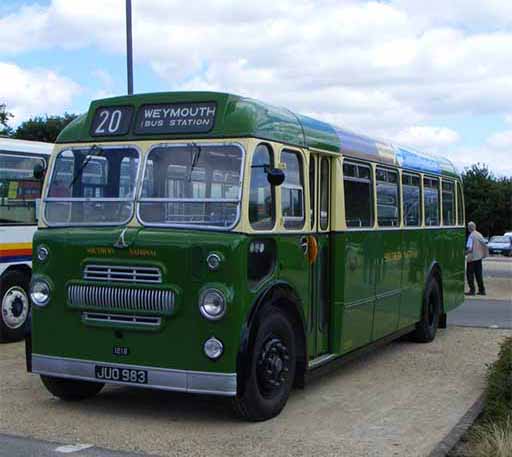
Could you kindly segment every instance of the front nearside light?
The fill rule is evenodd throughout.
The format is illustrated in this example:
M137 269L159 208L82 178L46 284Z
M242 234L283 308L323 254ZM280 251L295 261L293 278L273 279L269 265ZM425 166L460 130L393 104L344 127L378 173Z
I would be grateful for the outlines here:
M201 293L199 301L199 306L200 312L202 316L209 320L219 320L225 315L226 311L226 302L225 297L223 293L216 289L207 289Z
M47 247L43 245L39 245L37 248L36 253L37 259L41 262L45 262L49 254L49 251Z
M30 297L33 304L38 307L43 307L47 305L49 301L50 297L50 288L47 282L42 280L35 280L32 284L30 290Z

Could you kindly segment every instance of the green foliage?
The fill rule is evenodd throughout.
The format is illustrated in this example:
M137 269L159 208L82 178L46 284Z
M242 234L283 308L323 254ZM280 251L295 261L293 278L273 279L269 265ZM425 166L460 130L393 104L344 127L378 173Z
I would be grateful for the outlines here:
M473 221L477 224L477 228L484 236L501 235L507 231L512 229L512 178L498 178L491 173L485 165L476 164L466 170L463 174L466 216L466 221Z
M19 139L50 142L55 142L58 135L71 121L78 116L74 114L64 113L64 116L37 116L21 123L14 133L13 137Z
M512 337L508 337L504 342L501 347L498 360L489 367L488 376L488 383L486 393L486 402L483 419L488 421L499 422L512 418Z
M3 135L8 136L12 134L12 129L8 124L9 118L13 118L13 114L7 111L6 106L5 104L0 104L0 135Z

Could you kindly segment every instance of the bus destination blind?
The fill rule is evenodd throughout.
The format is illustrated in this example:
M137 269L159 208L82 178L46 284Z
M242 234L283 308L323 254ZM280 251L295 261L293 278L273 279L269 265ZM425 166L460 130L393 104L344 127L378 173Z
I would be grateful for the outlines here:
M204 102L202 103L183 103L161 104L151 104L143 105L138 111L136 119L134 132L137 134L168 134L191 133L207 133L213 128L215 120L216 110L216 103L212 102Z

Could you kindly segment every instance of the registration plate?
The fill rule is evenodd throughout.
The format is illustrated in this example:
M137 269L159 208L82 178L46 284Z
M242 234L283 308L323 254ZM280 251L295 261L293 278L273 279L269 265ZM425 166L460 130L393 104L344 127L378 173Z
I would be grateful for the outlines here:
M148 380L148 375L146 370L122 368L108 366L102 365L95 365L95 378L102 381L114 381L130 383L137 384L147 384Z

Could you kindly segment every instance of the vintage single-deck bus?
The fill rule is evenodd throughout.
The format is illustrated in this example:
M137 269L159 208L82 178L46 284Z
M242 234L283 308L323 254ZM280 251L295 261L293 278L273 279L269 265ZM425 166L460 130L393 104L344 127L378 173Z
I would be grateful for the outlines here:
M0 343L19 340L24 337L26 324L30 311L30 302L28 296L29 284L31 276L32 238L36 229L42 182L33 177L35 167L45 169L54 144L47 143L0 138L0 305Z
M464 216L461 180L449 161L362 136L292 112L243 97L223 93L193 92L137 95L93 101L88 112L70 124L59 136L46 177L42 215L34 246L32 339L27 340L28 369L39 374L50 393L69 401L94 396L107 383L232 397L237 411L248 420L265 420L282 411L293 385L302 386L309 377L373 347L407 334L420 343L434 340L437 328L446 326L446 314L463 301L464 263ZM101 179L91 179L93 160L102 161ZM71 161L73 174L63 171Z

